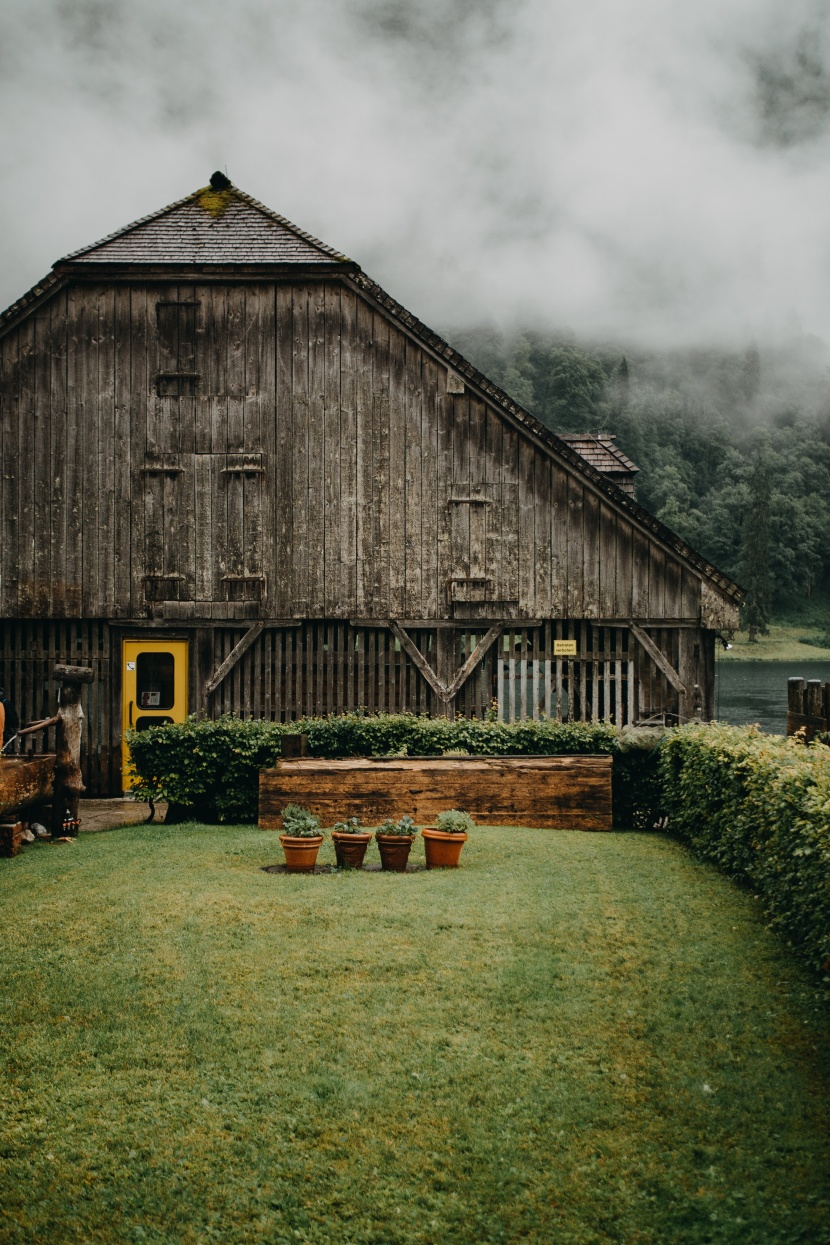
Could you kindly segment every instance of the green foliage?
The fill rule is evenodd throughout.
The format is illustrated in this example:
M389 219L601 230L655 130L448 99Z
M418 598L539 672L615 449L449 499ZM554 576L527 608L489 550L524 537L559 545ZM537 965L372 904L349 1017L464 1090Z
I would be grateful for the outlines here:
M333 832L343 834L359 834L364 832L359 817L353 816L344 821L336 822L333 828Z
M475 823L471 815L461 810L451 809L438 814L436 818L436 826L438 830L447 833L470 833L475 827Z
M289 803L282 811L283 833L289 837L308 838L319 836L322 832L319 818L301 806Z
M384 820L378 828L378 833L389 836L404 837L409 837L414 836L416 829L414 819L410 816L406 815L398 820L390 819Z
M756 632L767 633L773 590L771 559L770 506L771 496L771 483L769 467L763 456L757 455L748 482L749 499L743 522L743 545L741 565L741 579L748 593L743 608L743 624L749 631L750 642L754 641Z
M803 637L799 638L799 643L813 647L830 649L830 630L823 633L810 637Z
M524 331L510 338L486 328L452 335L462 352L554 432L602 431L615 435L619 446L641 468L636 478L636 498L681 537L751 591L750 617L781 616L830 586L830 415L827 410L827 351L810 338L795 338L782 350L643 352L579 345L568 335ZM757 476L757 462L773 465L765 481ZM826 628L829 619L826 607L818 623Z
M819 742L808 748L795 741L762 734L755 728L689 725L670 732L659 747L659 762L663 807L669 831L685 841L697 855L716 862L727 874L752 887L759 895L771 920L814 968L827 967L830 960L830 749Z
M618 737L612 775L614 822L615 826L643 831L661 828L663 819L662 790L659 763L659 749L668 732L663 727L625 727Z
M452 748L479 755L541 755L607 753L615 751L615 730L602 724L563 723L547 720L508 723L470 719L431 718L409 714L365 715L354 713L324 718L311 718L285 724L225 716L215 720L190 717L184 722L131 733L127 738L137 776L132 795L141 800L166 800L183 814L206 821L247 822L256 820L259 770L275 765L282 733L307 733L312 757L387 756L405 753L415 756L440 756Z

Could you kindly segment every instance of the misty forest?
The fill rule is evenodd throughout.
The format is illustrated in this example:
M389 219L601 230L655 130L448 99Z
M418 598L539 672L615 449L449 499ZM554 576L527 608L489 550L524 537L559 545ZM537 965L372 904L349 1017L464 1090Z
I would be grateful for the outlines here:
M742 623L753 632L765 630L770 621L798 621L826 628L818 638L830 646L826 623L827 596L830 589L830 362L823 342L798 332L781 347L738 351L708 349L653 352L580 344L573 335L527 330L508 336L491 327L449 333L450 340L478 367L554 431L608 433L640 469L636 479L636 499L748 591Z

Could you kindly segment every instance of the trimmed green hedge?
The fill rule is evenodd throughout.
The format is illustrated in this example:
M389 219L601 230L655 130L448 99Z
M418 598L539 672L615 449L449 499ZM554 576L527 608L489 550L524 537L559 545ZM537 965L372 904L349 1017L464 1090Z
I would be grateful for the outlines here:
M493 720L433 718L409 714L381 715L344 714L325 718L311 718L285 724L226 716L216 720L189 718L186 722L129 734L128 740L137 779L132 791L137 800L169 800L175 814L210 821L244 822L256 820L259 770L273 765L280 750L280 737L286 733L307 733L311 755L322 757L413 755L439 755L452 750L474 754L535 755L607 753L616 751L616 730L603 724L563 723L551 720L529 721L510 724Z
M763 734L755 727L740 728L718 725L688 725L668 733L659 750L659 773L663 813L669 832L681 838L697 855L717 863L727 874L751 886L761 898L771 921L814 968L830 968L830 750L820 743L807 747L793 740Z

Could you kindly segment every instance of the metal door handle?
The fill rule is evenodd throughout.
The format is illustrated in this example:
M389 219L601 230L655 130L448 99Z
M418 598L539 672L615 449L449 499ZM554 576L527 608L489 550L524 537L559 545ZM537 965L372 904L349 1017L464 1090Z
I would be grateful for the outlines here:
M130 727L134 726L133 725L133 703L131 699L129 702L129 711L128 722Z

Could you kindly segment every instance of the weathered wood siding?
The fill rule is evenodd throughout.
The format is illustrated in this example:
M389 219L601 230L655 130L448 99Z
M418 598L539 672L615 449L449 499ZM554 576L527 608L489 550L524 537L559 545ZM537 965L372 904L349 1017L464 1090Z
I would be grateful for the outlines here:
M106 622L77 620L34 622L0 620L0 683L17 709L21 723L41 720L53 716L56 706L57 685L52 678L55 664L83 665L94 669L94 682L83 689L84 730L82 744L82 770L88 796L106 795L121 789L120 718L120 642ZM26 739L25 751L55 753L55 727Z
M433 690L388 627L355 627L344 621L324 620L292 626L266 627L216 690L203 701L203 685L245 634L244 625L199 628L191 647L190 708L203 707L211 717L226 713L278 721L357 710L435 714L443 711ZM539 627L507 627L461 688L455 700L456 714L481 718L496 706L499 717L507 721L544 717L568 721L601 721L621 725L655 716L672 721L693 714L694 698L690 694L685 711L675 690L626 629L568 620L547 622ZM115 629L103 621L0 621L0 681L24 721L42 720L54 713L56 688L50 676L56 662L92 666L96 679L83 693L85 728L82 756L84 780L90 795L104 795L121 790L121 640L135 631ZM649 636L681 673L690 690L698 684L703 717L713 712L713 654L706 635L695 628L650 628ZM448 657L458 669L485 634L481 627L454 631ZM437 630L411 628L409 635L430 665L436 664ZM54 751L54 730L30 737L26 750ZM577 657L556 656L556 640L577 640ZM147 630L154 639L165 633Z
M3 338L0 373L0 615L27 618L424 618L699 619L701 579L578 476L515 428L500 410L469 392L455 393L448 369L347 281L338 281L187 284L77 283L61 290Z

